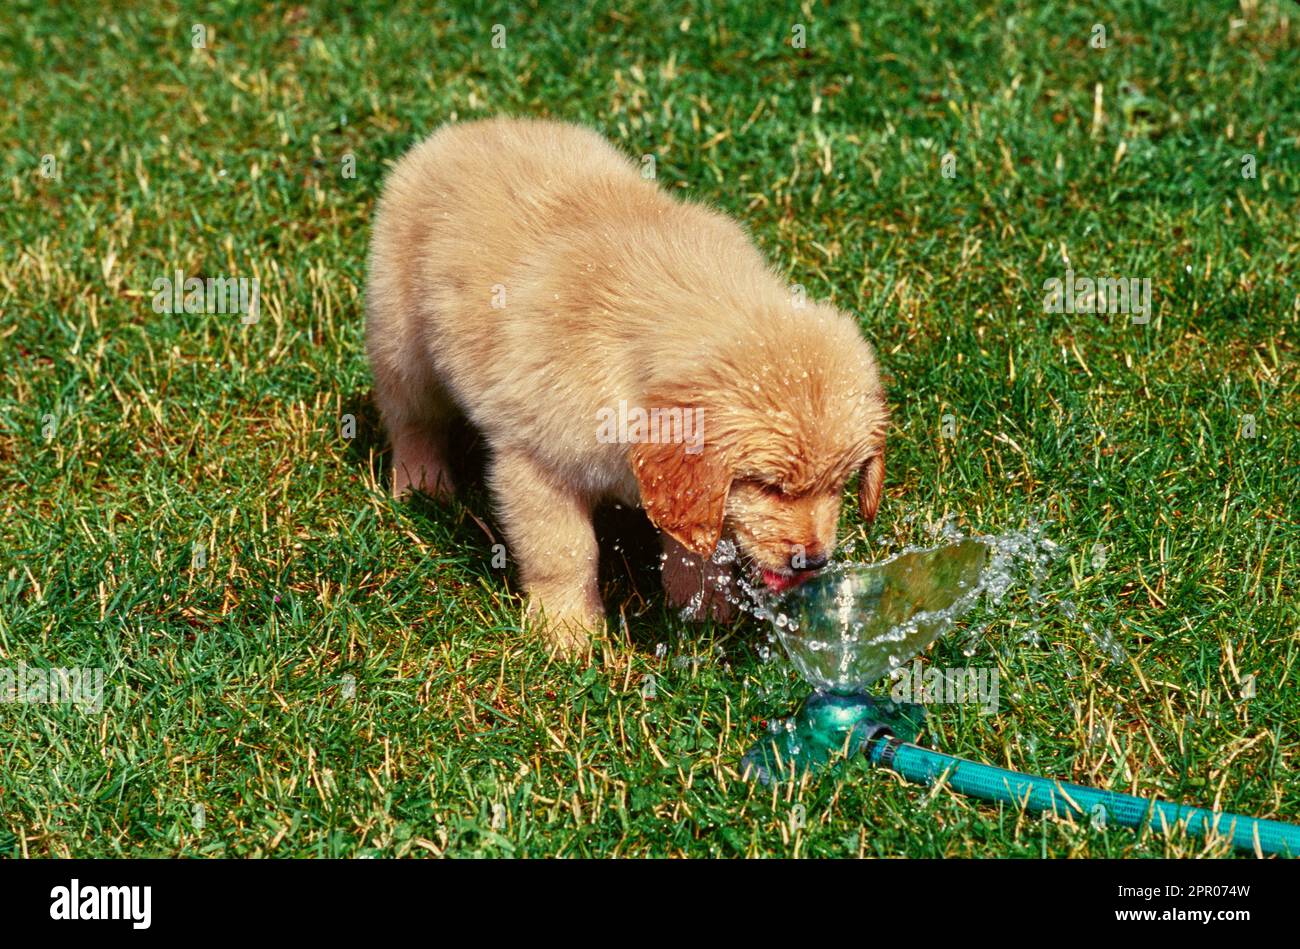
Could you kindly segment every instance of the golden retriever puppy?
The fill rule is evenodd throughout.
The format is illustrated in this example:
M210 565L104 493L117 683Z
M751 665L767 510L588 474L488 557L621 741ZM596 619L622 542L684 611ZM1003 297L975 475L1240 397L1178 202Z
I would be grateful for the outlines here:
M831 307L794 296L733 220L705 207L670 197L596 132L551 121L500 118L443 127L408 153L389 174L375 217L367 291L367 346L379 409L392 446L393 492L450 493L446 438L449 424L462 414L485 437L490 453L489 485L528 599L526 615L562 654L580 653L603 625L592 514L602 500L642 506L663 535L663 580L670 602L699 616L730 617L735 599L730 560L779 591L824 564L835 546L841 495L857 470L862 516L873 519L881 494L887 412L873 352L852 319Z

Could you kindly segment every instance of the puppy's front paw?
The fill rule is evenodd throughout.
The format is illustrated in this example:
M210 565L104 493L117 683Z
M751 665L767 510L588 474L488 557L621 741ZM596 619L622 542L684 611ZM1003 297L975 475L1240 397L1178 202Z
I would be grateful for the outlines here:
M698 621L708 618L723 624L732 622L739 611L735 601L737 594L734 572L730 565L705 561L680 549L666 550L661 575L669 606L685 611L686 619Z
M605 632L605 618L599 608L592 608L590 604L565 607L561 602L545 601L533 595L525 613L525 622L528 627L541 633L551 653L561 659L571 661L590 657L593 639L603 636Z
M735 620L738 614L738 609L735 599L735 594L728 581L732 581L730 575L706 575L702 587L686 603L673 603L687 611L686 618L698 622L708 619L720 624L729 624Z

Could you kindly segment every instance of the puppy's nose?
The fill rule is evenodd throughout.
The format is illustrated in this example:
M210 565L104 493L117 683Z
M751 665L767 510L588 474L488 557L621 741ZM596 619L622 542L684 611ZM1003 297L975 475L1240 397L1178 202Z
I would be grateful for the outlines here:
M813 555L797 553L790 557L791 570L809 572L821 569L828 563L829 559L828 555L824 553Z

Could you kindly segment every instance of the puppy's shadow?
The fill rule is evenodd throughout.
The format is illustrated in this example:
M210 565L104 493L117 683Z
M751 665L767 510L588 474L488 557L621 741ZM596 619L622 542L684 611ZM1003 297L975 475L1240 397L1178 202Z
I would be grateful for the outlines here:
M463 418L454 425L449 435L449 465L457 488L455 501L441 501L417 492L406 502L412 515L434 529L448 532L454 545L466 552L467 563L491 564L493 543L507 543L493 512L486 476L490 458L485 439ZM662 594L659 577L660 543L658 532L641 509L606 503L595 511L594 524L600 549L599 583L608 616L615 618L621 614L659 618L658 601ZM372 392L359 392L345 400L343 411L355 419L355 435L348 442L350 459L383 486L390 485L391 456ZM639 649L664 639L663 622L629 622L629 636ZM511 559L506 587L518 595L520 587ZM494 583L501 583L502 572L483 567Z

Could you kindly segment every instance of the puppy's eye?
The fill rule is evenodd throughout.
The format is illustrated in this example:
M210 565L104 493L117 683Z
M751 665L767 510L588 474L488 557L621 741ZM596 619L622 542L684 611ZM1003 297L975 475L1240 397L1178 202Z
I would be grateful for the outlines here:
M771 498L784 498L786 495L782 487L778 484L766 482L757 482L758 486L762 493Z

